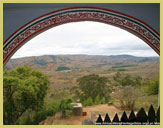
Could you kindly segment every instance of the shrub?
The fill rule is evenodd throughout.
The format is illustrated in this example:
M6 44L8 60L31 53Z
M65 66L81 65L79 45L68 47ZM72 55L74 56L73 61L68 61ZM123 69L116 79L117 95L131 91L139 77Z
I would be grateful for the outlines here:
M66 117L66 112L67 112L67 115L69 113L70 114L69 112L71 112L72 109L73 107L71 103L74 101L71 98L63 99L61 100L61 103L60 102L59 109L62 112L61 118L65 118ZM70 110L68 113L67 110Z
M36 113L35 114L33 120L33 124L37 124L36 125L40 123L40 122L44 120L49 116L55 115L59 110L60 101L58 100L54 100L52 101L47 105L45 105L43 109L40 111Z
M157 79L153 81L149 81L148 84L147 94L150 95L154 95L158 94L159 89L158 91L159 87L159 79Z
M33 123L33 116L34 112L32 111L28 111L22 115L20 119L19 117L19 119L16 123L16 125L32 125Z
M97 105L101 103L99 95L97 95L95 99L95 103L94 101L95 105Z
M93 105L93 101L91 97L89 97L89 98L83 101L83 106L89 106Z
M137 100L139 95L141 94L137 92L141 92L139 91L135 88L132 86L126 86L122 88L120 90L114 94L114 97L119 100L120 104L123 109L134 109L136 100Z

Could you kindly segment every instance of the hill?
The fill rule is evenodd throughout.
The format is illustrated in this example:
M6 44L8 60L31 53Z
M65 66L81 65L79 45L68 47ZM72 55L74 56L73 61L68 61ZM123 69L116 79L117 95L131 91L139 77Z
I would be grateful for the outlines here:
M57 65L71 64L75 66L75 64L82 63L92 63L96 64L99 63L105 65L113 64L130 63L138 63L151 62L151 63L155 62L159 62L159 57L139 57L128 55L113 55L109 56L95 55L46 55L44 56L40 56L26 57L15 59L10 59L5 68L6 69L10 69L14 68L19 65L28 65L36 67L45 67L51 64L55 64L57 68Z
M127 55L114 55L110 56L94 55L46 55L44 56L37 56L14 59L9 60L5 68L5 70L12 69L18 66L22 65L26 65L30 66L35 69L43 71L44 73L48 75L51 83L51 91L59 90L69 88L76 86L76 80L80 77L93 73L108 77L110 80L114 74L118 71L131 74L132 75L138 75L144 78L154 79L158 74L159 76L159 57L139 57Z

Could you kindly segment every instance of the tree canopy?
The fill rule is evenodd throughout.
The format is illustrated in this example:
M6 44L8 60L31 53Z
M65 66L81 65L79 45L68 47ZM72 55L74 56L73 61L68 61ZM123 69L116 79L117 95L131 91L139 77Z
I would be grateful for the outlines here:
M60 104L59 107L59 108L62 112L62 118L65 118L66 116L66 110L72 110L72 106L73 107L70 103L72 103L72 99L62 99Z
M41 72L39 71L33 70L32 68L25 66L20 66L22 67L18 67L15 69L7 71L4 72L3 84L3 88L4 94L3 92L4 98L4 108L3 112L4 124L15 124L16 122L22 115L24 113L28 110L37 111L42 107L44 102L44 98L46 95L48 89L49 83L48 77Z
M109 90L109 88L108 83L110 82L107 77L99 77L101 76L94 74L90 74L92 75L87 75L82 77L77 80L78 86L79 84L78 88L79 86L79 91L78 95L79 95L81 101L83 101L89 98L90 96L93 100L94 103L96 97L99 96L99 98L103 98L104 97L108 94Z
M123 86L121 87L126 86L136 86L134 87L139 86L140 86L142 82L142 78L139 76L132 77L132 76L128 74L124 74L119 72L117 72L113 77L114 82L113 85L119 86Z
M147 90L146 91L148 95L157 95L159 91L159 77L158 76L153 80L146 80L144 83L145 86L147 86Z

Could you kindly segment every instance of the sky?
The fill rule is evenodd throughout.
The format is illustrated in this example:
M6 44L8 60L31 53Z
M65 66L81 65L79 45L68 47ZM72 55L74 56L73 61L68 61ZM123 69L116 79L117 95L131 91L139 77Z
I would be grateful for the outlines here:
M158 56L156 52L149 46L143 41L139 38L130 33L125 30L106 24L97 22L93 22L85 21L86 22L81 22L69 23L54 27L40 34L33 38L20 48L12 57L13 58L17 58L33 56L49 55L70 54L76 54L97 55L118 55L125 54L144 57L157 56Z

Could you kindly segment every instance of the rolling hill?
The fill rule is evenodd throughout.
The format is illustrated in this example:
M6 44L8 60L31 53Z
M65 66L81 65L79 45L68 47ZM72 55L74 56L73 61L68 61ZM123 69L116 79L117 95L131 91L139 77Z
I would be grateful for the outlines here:
M111 81L113 75L118 71L130 74L136 76L134 75L138 75L143 78L147 78L152 79L159 75L160 58L158 57L139 57L128 55L114 55L110 56L94 55L46 55L44 56L39 56L27 57L15 59L10 59L5 68L5 70L13 69L14 68L21 65L27 65L35 69L40 70L46 74L47 74L50 80L51 86L51 91L64 89L65 88L70 88L74 86L76 86L76 80L80 77L93 73L108 77Z

